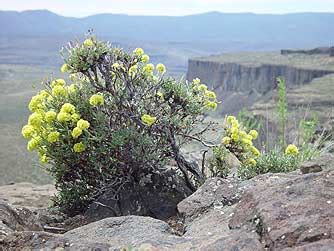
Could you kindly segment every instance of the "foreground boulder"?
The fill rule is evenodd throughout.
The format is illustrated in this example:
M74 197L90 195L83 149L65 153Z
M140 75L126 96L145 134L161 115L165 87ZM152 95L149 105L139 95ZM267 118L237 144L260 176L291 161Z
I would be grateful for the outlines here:
M318 250L329 251L334 249L334 161L326 158L326 162L319 163L322 171L312 172L303 175L300 171L284 174L267 174L258 176L250 180L241 182L234 179L226 179L216 178L208 179L199 190L178 204L178 209L180 216L176 217L182 226L175 230L175 224L169 224L164 221L142 216L132 216L110 217L70 230L63 234L48 233L37 228L33 231L26 226L22 228L10 227L11 231L0 241L0 246L5 250L41 249L62 250L128 250L141 248L145 250L240 250L250 251L273 250L297 251Z
M328 170L321 173L302 175L276 186L270 187L261 184L246 193L238 204L229 223L230 229L244 229L257 232L262 241L267 248L280 250L291 247L299 247L323 240L331 240L331 247L334 248L334 214L334 170Z

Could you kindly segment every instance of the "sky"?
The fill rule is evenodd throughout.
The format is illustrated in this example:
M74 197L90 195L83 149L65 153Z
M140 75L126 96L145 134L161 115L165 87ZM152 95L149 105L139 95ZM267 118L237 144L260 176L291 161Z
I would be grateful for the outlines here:
M0 10L15 10L19 11L37 9L47 9L61 15L67 16L80 17L101 13L117 13L133 15L161 15L176 16L207 12L211 11L230 12L275 13L314 12L334 12L334 0L0 0Z

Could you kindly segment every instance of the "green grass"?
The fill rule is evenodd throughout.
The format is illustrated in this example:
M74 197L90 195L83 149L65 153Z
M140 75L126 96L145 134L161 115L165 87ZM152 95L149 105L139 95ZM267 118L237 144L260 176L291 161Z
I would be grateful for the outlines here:
M334 58L327 55L308 55L298 54L282 55L278 52L257 52L255 53L240 53L226 54L204 57L195 58L196 60L213 62L224 63L235 63L252 66L257 66L265 64L278 65L285 65L292 66L297 68L310 69L325 70L334 71Z

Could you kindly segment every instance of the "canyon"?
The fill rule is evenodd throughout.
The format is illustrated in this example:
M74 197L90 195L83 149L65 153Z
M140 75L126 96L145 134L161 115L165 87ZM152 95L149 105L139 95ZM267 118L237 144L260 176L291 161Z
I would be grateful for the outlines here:
M327 50L327 54L323 53L315 54L297 52L293 53L268 52L248 53L226 54L190 59L187 74L187 79L191 80L197 77L210 88L214 89L223 105L219 112L222 114L232 113L236 114L244 107L255 110L270 101L274 101L276 96L277 77L282 77L286 82L288 97L288 101L292 104L296 104L296 96L299 100L298 105L312 107L313 98L312 94L317 93L317 100L313 102L320 103L328 108L333 106L334 95L332 77L331 77L334 72L334 57L330 56L330 50Z

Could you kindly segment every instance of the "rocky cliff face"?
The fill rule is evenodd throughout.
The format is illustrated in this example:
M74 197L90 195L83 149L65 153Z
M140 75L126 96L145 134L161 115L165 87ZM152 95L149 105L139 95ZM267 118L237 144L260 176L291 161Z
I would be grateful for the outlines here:
M262 94L274 89L275 89L276 85L275 79L280 76L284 77L288 87L298 86L310 83L314 78L318 78L331 73L334 73L334 70L327 70L299 68L293 66L269 64L252 65L248 65L240 63L224 62L219 62L193 59L189 61L187 76L187 80L191 80L197 77L220 94L225 91L244 92L249 92L250 90L254 90Z

